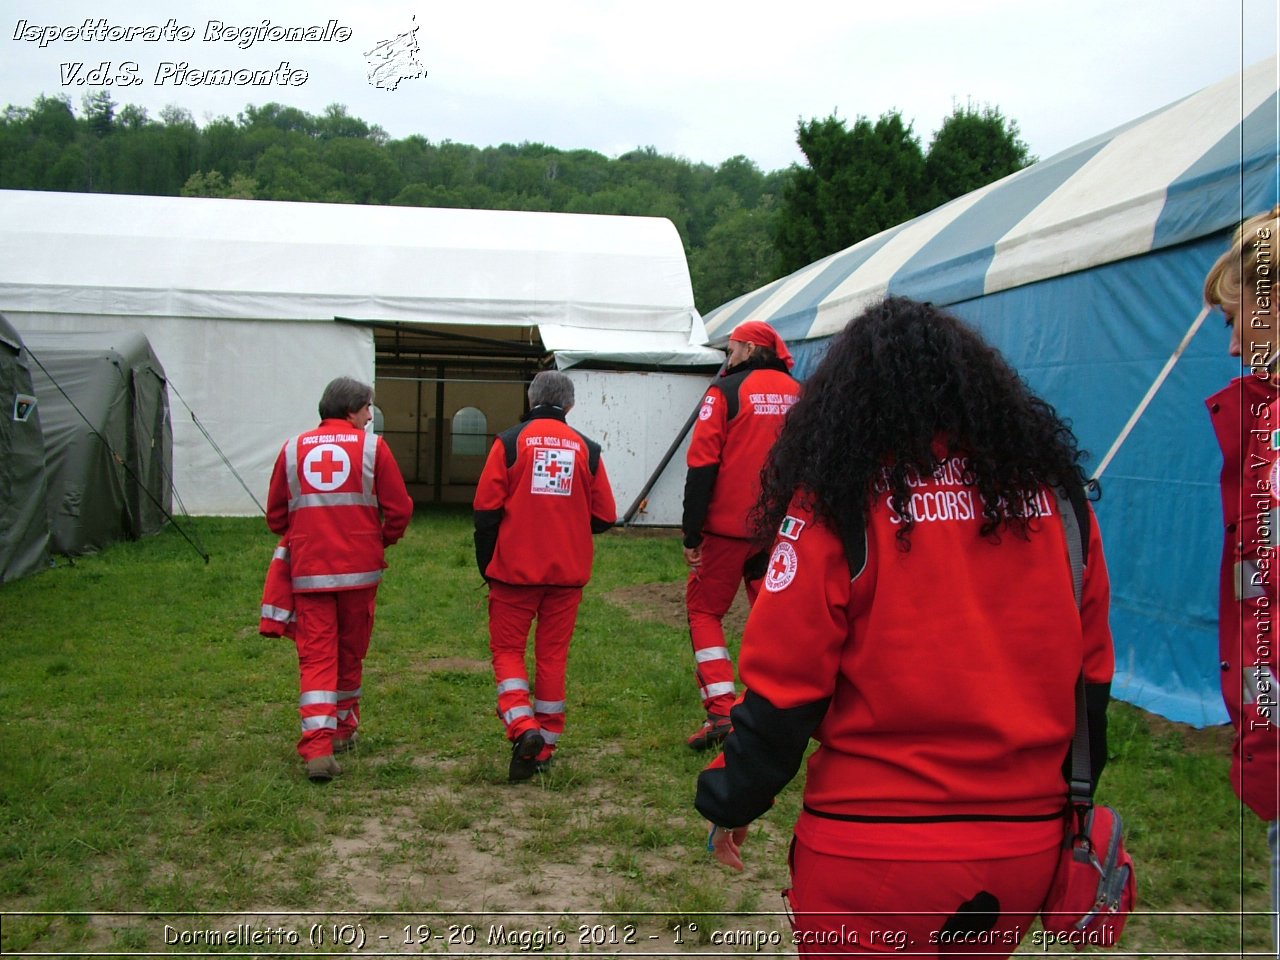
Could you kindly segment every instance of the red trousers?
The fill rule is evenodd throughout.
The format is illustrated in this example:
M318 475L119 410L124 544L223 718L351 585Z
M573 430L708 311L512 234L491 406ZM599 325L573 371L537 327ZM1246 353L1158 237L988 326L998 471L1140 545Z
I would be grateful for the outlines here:
M530 729L540 729L546 744L538 759L545 760L552 756L565 727L567 658L582 594L581 587L520 586L491 582L489 596L490 647L498 695L497 712L505 727L507 738L513 741ZM532 702L526 662L526 653L530 629L536 617L537 625L534 641L535 675Z
M736 698L734 664L726 642L722 621L737 593L740 583L746 586L748 603L753 603L759 591L760 579L749 579L744 568L747 560L761 549L748 541L706 534L702 542L702 564L690 572L686 590L687 613L695 662L695 672L704 706L708 713L727 715Z
M297 748L304 761L331 754L333 737L349 738L358 726L363 662L368 650L374 619L377 585L355 590L296 594L293 601L296 614L295 638L300 668L300 709L302 732Z
M1012 954L1038 914L1050 884L1059 855L1057 848L1025 856L959 862L861 859L818 853L797 838L792 849L792 888L787 894L793 913L793 932L800 955L821 957L868 953L906 953L912 955L1006 957Z

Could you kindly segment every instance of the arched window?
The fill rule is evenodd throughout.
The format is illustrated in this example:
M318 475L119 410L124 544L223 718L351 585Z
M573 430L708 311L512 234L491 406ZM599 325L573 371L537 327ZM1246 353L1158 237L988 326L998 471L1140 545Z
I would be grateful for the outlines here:
M457 456L484 456L487 451L487 418L482 411L474 407L463 407L454 414L452 421L452 455Z

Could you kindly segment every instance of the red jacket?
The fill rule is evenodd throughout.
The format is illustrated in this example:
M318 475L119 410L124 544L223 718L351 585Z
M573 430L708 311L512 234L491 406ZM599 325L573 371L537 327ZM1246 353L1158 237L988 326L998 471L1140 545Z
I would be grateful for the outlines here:
M606 531L616 520L616 505L599 446L568 425L558 407L540 406L531 411L525 421L497 436L481 475L473 503L477 562L485 579L516 585L582 586L589 582L594 552L592 534Z
M380 581L385 564L384 547L400 540L412 516L413 506L394 456L384 441L375 434L358 429L346 420L326 419L315 429L285 442L275 464L268 497L267 518L270 529L284 536L289 552L294 593L348 590L375 585Z
M687 458L687 473L682 524L685 547L699 546L705 533L740 539L750 539L749 516L760 494L760 472L781 430L785 414L798 398L801 389L779 360L776 365L758 366L749 361L730 370L707 390L695 424Z
M273 553L265 581L260 617L260 635L267 637L286 637L291 639L295 638L296 618L293 597L292 579L286 542L282 540Z
M1278 499L1280 492L1280 405L1275 383L1250 374L1237 379L1206 401L1223 455L1221 481L1224 527L1224 540L1220 574L1220 659L1222 694L1235 731L1231 779L1238 796L1264 820L1277 819L1280 770L1276 719L1277 697L1276 613L1279 599L1273 567L1280 538Z
M698 808L714 822L737 827L767 809L771 796L750 796L765 769L787 753L793 777L811 734L822 745L810 758L804 797L806 811L837 820L1052 820L1064 809L1067 789L1062 767L1075 729L1075 684L1081 673L1104 707L1115 660L1108 621L1109 585L1100 536L1092 522L1081 609L1077 610L1067 547L1055 496L1046 491L1027 538L1005 530L996 544L979 536L982 517L977 491L963 483L964 464L952 456L936 474L912 487L910 550L903 550L895 536L899 526L883 492L873 503L865 535L865 563L853 572L840 536L795 504L780 531L744 635L739 671L749 691L733 712L735 727L722 756L725 769L707 769L699 780ZM743 719L765 728L738 737ZM1090 738L1105 743L1104 724Z

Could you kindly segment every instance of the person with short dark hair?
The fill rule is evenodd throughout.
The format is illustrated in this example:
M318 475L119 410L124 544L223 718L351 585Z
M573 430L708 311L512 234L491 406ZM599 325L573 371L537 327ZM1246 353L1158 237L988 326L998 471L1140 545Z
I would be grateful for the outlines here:
M573 380L558 371L542 371L533 378L528 390L530 410L521 422L498 435L490 451L473 501L477 565L489 586L489 622L491 653L497 687L498 713L512 747L508 774L510 781L521 781L548 770L566 725L567 658L584 586L590 578L594 552L593 535L606 531L616 522L616 506L599 445L568 425L565 419L574 404ZM530 629L536 617L535 676L532 699L525 659Z
M895 297L869 307L834 338L772 450L756 512L761 529L776 530L762 590L747 621L739 666L744 686L723 751L697 779L696 808L715 826L710 843L718 859L739 870L748 827L797 772L811 737L820 744L808 763L803 810L795 826L789 899L801 955L891 950L947 953L959 934L976 933L985 956L1010 955L1046 898L1061 850L1069 794L1063 767L1076 729L1076 686L1082 675L1088 703L1094 783L1106 757L1106 707L1114 665L1107 573L1097 523L1085 497L1080 452L1068 426L973 329L933 306ZM1087 538L1079 604L1058 488Z
M1229 354L1242 360L1244 373L1206 401L1223 457L1220 481L1223 508L1224 540L1220 574L1219 650L1223 699L1235 731L1230 778L1236 793L1269 827L1272 910L1280 913L1280 733L1276 723L1278 663L1272 622L1279 601L1273 564L1280 538L1280 385L1277 363L1280 340L1280 315L1276 311L1277 245L1280 241L1280 210L1279 206L1245 220L1236 230L1231 245L1209 270L1204 286L1205 303L1222 310L1230 329ZM1280 944L1280 936L1273 925L1273 944Z
M682 520L684 556L690 570L686 586L686 606L697 682L705 717L700 727L685 740L692 749L703 750L720 743L729 731L729 710L736 696L734 665L722 622L742 585L750 604L758 592L764 556L749 524L749 512L758 495L760 471L801 388L789 372L794 363L783 339L763 321L744 321L730 333L726 368L705 393L688 449Z
M275 463L268 493L267 520L270 529L283 537L271 570L287 572L293 622L279 624L277 631L293 633L299 658L302 736L297 747L312 782L326 782L342 772L333 754L351 749L357 741L363 669L373 627L378 586L385 566L384 548L400 540L412 518L413 504L391 450L381 438L365 429L371 418L373 387L352 378L340 377L327 384L319 404L320 426L286 441ZM268 605L264 602L264 624L268 619Z

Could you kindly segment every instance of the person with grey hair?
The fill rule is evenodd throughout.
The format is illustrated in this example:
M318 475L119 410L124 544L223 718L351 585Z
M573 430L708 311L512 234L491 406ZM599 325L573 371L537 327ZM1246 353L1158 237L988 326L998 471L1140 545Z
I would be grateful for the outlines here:
M286 441L276 461L268 494L267 523L282 539L271 568L263 608L263 624L280 624L276 633L293 634L299 658L301 735L297 748L312 782L327 782L342 771L333 754L353 748L359 723L363 663L371 638L378 585L385 567L384 548L400 540L412 518L413 504L392 451L382 439L366 429L372 415L373 387L343 376L327 384L319 404L320 426Z
M520 782L548 769L566 723L566 662L583 588L590 578L594 551L592 536L610 528L616 520L616 506L599 445L568 425L565 419L574 402L573 381L558 371L540 371L528 388L529 411L520 423L499 434L490 451L473 501L477 565L489 586L490 647L497 687L498 713L512 746L508 779ZM532 699L525 659L530 629L536 617L535 676Z

